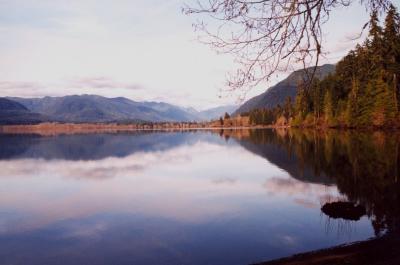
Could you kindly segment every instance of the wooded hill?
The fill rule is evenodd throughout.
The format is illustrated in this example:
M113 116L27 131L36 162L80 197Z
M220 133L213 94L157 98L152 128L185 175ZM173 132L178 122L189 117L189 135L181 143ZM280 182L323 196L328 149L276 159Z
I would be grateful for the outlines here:
M278 105L282 106L285 102L285 99L289 97L293 99L295 98L297 89L297 84L306 78L307 74L313 69L309 68L305 70L303 69L292 72L287 78L281 81L275 85L269 88L263 93L248 100L241 105L233 114L234 116L236 115L245 113L255 109L269 109L277 107ZM331 64L324 64L326 65L318 66L315 70L315 77L321 79L334 72L335 66Z
M369 35L362 45L357 45L355 49L349 52L342 60L337 63L335 72L320 80L316 77L310 82L299 83L297 87L297 94L294 101L287 97L285 104L269 109L257 109L249 112L250 122L256 124L289 123L294 126L311 127L315 126L328 127L353 127L357 128L368 127L399 127L400 79L400 17L395 7L391 6L387 12L383 27L381 27L377 13L373 13L370 20Z

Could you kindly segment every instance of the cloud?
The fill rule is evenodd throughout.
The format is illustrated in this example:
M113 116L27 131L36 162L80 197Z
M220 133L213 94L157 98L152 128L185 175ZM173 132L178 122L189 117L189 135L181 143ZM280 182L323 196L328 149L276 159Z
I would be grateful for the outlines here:
M294 201L296 204L303 206L303 207L312 209L313 208L317 208L321 206L313 201L305 199L296 198Z
M294 237L290 235L284 235L280 236L280 238L281 242L287 245L291 245L292 246L296 245L297 239Z
M222 177L218 178L212 181L214 184L218 185L223 184L230 185L234 185L237 181L237 179L233 178L226 177L224 178L225 177Z
M93 238L98 236L109 228L109 224L103 221L95 221L97 222L85 223L71 223L66 225L66 229L63 232L63 236L66 238L84 238L89 237Z
M112 78L97 76L92 77L84 77L72 79L68 81L48 84L43 84L39 82L29 81L26 82L22 81L0 81L0 91L2 96L29 97L60 96L75 94L80 94L91 93L100 94L106 96L118 96L133 92L139 92L145 89L144 87L138 84L118 81Z
M339 41L330 47L330 53L342 55L343 53L343 55L348 52L352 49L354 49L357 44L364 40L364 38L356 35L355 33L352 33L347 35Z
M74 80L71 81L70 85L74 88L79 88L100 89L119 89L136 90L140 90L144 88L140 85L138 84L126 83L117 81L112 78L110 78L102 76L99 76L95 77L86 77L78 78Z
M336 187L332 186L326 186L322 184L318 184L302 182L291 178L273 177L265 182L263 186L267 190L269 194L277 196L279 195L283 195L287 197L292 197L293 202L304 207L309 208L317 208L326 201L327 198L334 198L338 197L338 192Z
M25 89L34 90L38 90L43 87L37 83L31 82L18 82L0 81L0 89L3 91L18 89Z
M24 82L4 81L0 81L0 91L2 96L20 96L24 97L29 96L42 96L43 92L46 88L45 86L39 83L35 82Z

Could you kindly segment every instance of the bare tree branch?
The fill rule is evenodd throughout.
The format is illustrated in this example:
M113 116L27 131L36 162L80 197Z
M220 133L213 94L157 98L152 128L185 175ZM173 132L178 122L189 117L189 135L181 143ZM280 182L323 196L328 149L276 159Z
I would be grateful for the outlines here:
M364 5L367 11L376 11L386 10L391 0L196 0L194 6L184 6L183 12L189 15L198 15L204 19L195 24L196 29L205 33L205 37L199 39L200 41L210 46L218 52L234 54L236 61L240 66L235 72L228 75L227 85L231 91L241 89L248 90L264 81L268 81L276 71L286 71L292 63L301 63L304 67L315 66L312 72L306 71L309 82L313 79L320 57L325 54L322 45L323 38L322 27L329 19L330 12L336 8L349 6L354 2L358 2ZM211 25L207 25L203 20L209 18L214 20Z

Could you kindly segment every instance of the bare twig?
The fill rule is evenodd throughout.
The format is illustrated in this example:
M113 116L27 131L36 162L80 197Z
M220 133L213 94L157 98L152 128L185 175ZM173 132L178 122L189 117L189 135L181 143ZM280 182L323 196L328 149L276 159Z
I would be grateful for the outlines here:
M336 8L349 6L354 2L359 2L365 6L367 11L386 9L390 3L390 0L196 0L194 6L184 6L183 11L187 14L195 14L203 18L195 25L196 29L205 33L200 41L210 46L218 52L234 54L237 62L240 66L235 72L228 75L227 86L231 92L240 89L247 91L261 82L268 81L275 72L288 70L288 67L294 63L301 63L304 68L314 66L312 71L305 71L309 82L314 78L320 57L324 55L322 44L323 38L322 25L327 22L331 11ZM208 25L204 21L207 17L215 21Z

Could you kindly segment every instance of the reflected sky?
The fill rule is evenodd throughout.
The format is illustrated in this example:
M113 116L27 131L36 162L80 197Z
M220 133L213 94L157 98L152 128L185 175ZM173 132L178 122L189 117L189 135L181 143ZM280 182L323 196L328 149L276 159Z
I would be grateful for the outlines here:
M1 142L6 144L18 142L19 146L8 145L1 151L0 172L0 264L228 264L244 264L276 258L296 253L364 239L374 235L370 222L365 216L359 222L333 223L321 214L320 207L324 202L345 196L338 192L336 186L302 181L292 177L287 171L247 148L236 139L226 140L217 134L208 132L77 135L45 137L31 136L0 136Z

